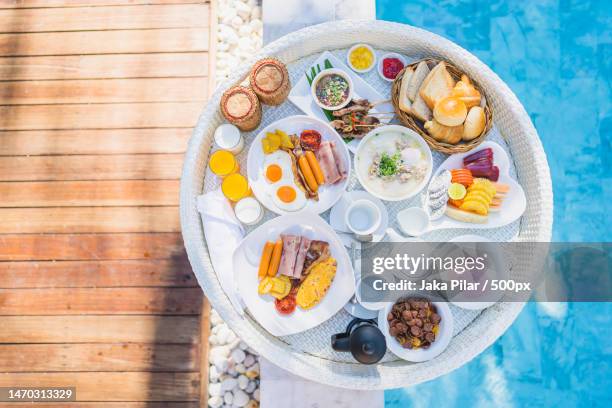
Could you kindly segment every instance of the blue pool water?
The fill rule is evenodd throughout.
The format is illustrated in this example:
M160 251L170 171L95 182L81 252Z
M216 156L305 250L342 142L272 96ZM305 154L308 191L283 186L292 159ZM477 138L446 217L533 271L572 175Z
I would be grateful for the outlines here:
M379 19L411 24L447 37L469 50L487 64L512 88L524 105L541 137L550 164L554 193L554 218L553 241L588 242L611 241L612 217L612 85L612 0L555 1L493 0L377 0L377 15ZM612 304L569 303L553 305L529 304L509 330L493 345L469 364L439 379L415 387L385 392L386 407L464 406L612 406Z

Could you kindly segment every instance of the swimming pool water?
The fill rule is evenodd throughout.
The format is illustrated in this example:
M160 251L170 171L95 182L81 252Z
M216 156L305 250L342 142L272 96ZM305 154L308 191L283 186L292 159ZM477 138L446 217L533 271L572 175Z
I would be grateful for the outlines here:
M377 0L377 18L414 25L449 38L473 53L492 68L513 90L526 108L542 140L550 166L554 193L554 217L553 240L571 242L607 242L611 240L612 216L612 103L612 0L485 1L471 0ZM415 387L385 392L386 407L423 406L569 406L612 406L612 304L570 303L566 304L528 304L515 323L496 343L467 365L439 379Z

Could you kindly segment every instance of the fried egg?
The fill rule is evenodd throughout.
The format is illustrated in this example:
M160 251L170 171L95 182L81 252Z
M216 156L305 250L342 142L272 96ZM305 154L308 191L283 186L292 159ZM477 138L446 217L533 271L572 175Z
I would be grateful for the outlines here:
M283 211L297 211L301 209L305 206L307 201L305 193L298 186L295 181L295 177L292 168L292 160L288 152L279 150L265 156L263 167L263 177L267 183L267 192L276 206Z

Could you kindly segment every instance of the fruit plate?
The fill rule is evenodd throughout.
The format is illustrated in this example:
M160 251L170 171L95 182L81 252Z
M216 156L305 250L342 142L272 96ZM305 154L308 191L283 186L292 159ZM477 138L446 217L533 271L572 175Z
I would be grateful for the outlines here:
M479 147L469 152L456 154L452 155L442 163L433 175L432 180L444 170L458 169L463 167L463 158L469 155L486 148L491 148L493 151L493 164L499 167L499 178L498 182L509 185L510 189L498 212L490 212L488 222L482 224L476 223L462 222L451 218L445 215L439 219L431 221L427 231L445 229L485 229L501 227L509 224L520 218L526 209L526 199L525 194L521 186L509 175L510 163L508 155L500 145L494 142L487 141L482 143Z
M333 185L323 185L319 187L319 201L308 199L305 206L299 210L307 210L319 214L331 208L340 198L346 189L350 179L351 165L350 156L345 143L335 130L328 124L318 119L301 115L296 115L283 118L269 125L257 134L250 147L247 159L247 171L249 183L256 198L268 209L280 215L294 213L280 208L272 199L270 185L266 180L264 173L264 163L266 154L264 153L261 140L267 132L273 132L278 129L283 131L290 135L295 134L299 136L303 130L315 130L319 132L324 140L335 142L337 148L348 172L347 177L343 180Z
M355 292L355 283L354 274L347 251L332 228L318 215L305 211L277 217L261 225L244 238L233 254L234 278L237 291L249 312L262 327L275 336L285 336L305 331L319 325L334 316L351 298ZM266 241L276 241L282 233L294 234L328 242L331 255L337 262L336 274L326 294L318 304L309 310L304 310L299 307L290 315L282 315L276 311L273 297L268 295L262 296L258 295L258 271L261 255Z

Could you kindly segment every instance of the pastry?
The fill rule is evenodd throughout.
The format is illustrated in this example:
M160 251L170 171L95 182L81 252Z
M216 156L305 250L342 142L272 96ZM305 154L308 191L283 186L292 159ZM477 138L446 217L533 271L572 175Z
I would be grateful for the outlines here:
M285 64L274 58L265 58L255 63L251 70L249 78L250 84L262 103L269 105L279 105L285 101L290 91L289 75Z
M441 124L447 126L460 126L465 120L468 112L465 103L461 100L455 97L446 97L437 102L433 111L433 115L436 121Z
M451 127L442 125L434 119L430 121L427 121L424 125L425 128L431 136L435 139L440 142L451 144L456 144L462 139L463 133L463 125L455 126Z
M421 61L417 66L412 76L407 88L408 96L410 100L414 102L421 85L427 76L430 72L430 69L425 61Z
M412 77L413 77L414 71L412 68L408 67L404 72L401 82L399 94L399 101L398 105L400 110L408 113L411 111L411 107L412 103L408 95L408 87Z
M481 101L481 96L480 92L476 89L470 81L469 77L463 74L460 81L456 83L456 84L452 91L451 95L458 97L465 103L468 109L474 106L480 105Z
M462 137L464 141L469 141L481 135L485 128L486 122L485 113L483 108L479 106L473 106L469 111L465 120L464 127L463 135Z
M441 62L432 69L423 82L420 88L419 92L430 109L433 109L438 101L450 95L455 85L455 82L446 68L445 62Z
M220 107L223 115L229 122L235 125L240 129L244 131L249 131L254 129L260 124L262 116L261 106L256 94L249 88L241 86L234 86L225 91L222 96L220 103Z

